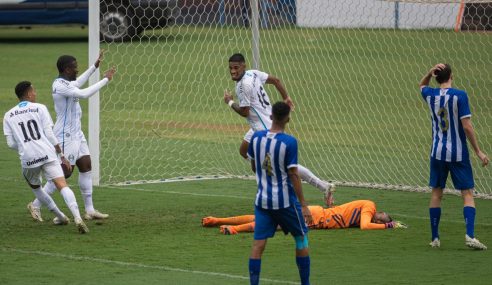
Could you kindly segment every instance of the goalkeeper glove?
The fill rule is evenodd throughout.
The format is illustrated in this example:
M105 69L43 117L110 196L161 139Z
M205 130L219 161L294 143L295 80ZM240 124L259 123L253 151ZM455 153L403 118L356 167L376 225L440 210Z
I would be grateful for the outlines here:
M385 227L388 229L390 228L401 229L405 229L409 227L403 223L399 221L392 221L388 223L385 223Z

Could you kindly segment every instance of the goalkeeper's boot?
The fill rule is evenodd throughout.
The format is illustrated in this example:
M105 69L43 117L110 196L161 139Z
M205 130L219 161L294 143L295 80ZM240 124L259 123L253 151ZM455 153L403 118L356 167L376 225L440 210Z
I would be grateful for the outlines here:
M209 217L202 218L202 226L207 227L211 227L216 225L217 223L217 219L214 217L209 216Z
M64 216L62 218L56 217L53 219L53 223L56 225L66 225L70 223L70 221L68 217Z
M77 226L79 233L84 234L89 232L89 230L87 226L81 218L75 218L75 225Z
M234 235L238 234L237 230L232 226L228 225L222 225L224 226L220 226L220 231L225 235Z
M468 247L479 250L486 250L487 248L486 246L477 239L476 238L472 238L467 235L465 235L465 243Z
M110 216L107 214L102 213L97 210L92 211L94 212L86 212L84 216L84 219L87 220L104 219L108 218Z
M43 220L41 216L40 208L35 208L31 201L27 206L28 209L33 219L40 222L43 222Z
M429 245L433 248L439 248L440 246L440 242L439 238L435 238Z

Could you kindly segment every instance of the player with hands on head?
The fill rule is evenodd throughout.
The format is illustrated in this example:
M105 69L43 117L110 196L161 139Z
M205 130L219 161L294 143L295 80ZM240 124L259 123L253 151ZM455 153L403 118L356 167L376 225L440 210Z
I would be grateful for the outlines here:
M65 174L67 178L71 175L74 167L77 166L79 173L78 182L85 206L85 212L84 219L90 220L95 219L106 219L109 215L100 212L94 208L92 195L93 195L92 179L91 168L92 170L91 159L87 142L81 127L82 110L78 100L88 98L92 96L111 81L116 71L115 67L112 67L104 73L104 78L92 85L82 89L81 88L89 78L99 67L104 55L104 50L101 50L98 58L92 66L78 77L78 64L76 58L70 55L63 55L59 57L56 64L59 72L59 77L54 80L52 87L52 92L56 114L56 120L54 128L54 132L61 144L62 149L72 166L72 170ZM52 181L48 181L43 188L49 195L54 192L55 187ZM39 201L35 200L32 203L31 208L39 212L40 205Z
M278 102L273 105L272 116L273 121L269 130L258 131L254 133L249 144L247 154L251 162L251 167L256 176L258 189L255 201L255 216L256 226L254 234L254 240L249 261L250 284L258 284L261 268L261 258L266 245L267 239L273 237L278 225L282 228L285 234L291 233L295 241L296 261L301 279L301 284L309 284L310 266L310 260L308 246L307 228L306 223L312 223L312 216L303 195L301 180L297 170L297 159L298 155L297 140L292 136L283 132L290 118L290 106L283 102Z
M52 220L56 224L64 225L69 223L69 219L61 212L53 200L41 187L41 176L43 173L47 180L52 180L55 186L60 192L66 204L73 215L75 223L80 233L85 233L89 231L82 219L80 214L74 193L67 185L59 160L70 169L70 164L65 158L58 141L52 130L53 124L51 117L45 105L36 103L37 94L35 89L29 81L23 81L16 84L15 91L20 103L5 113L3 124L4 133L9 147L18 151L22 167L23 175L38 200L57 216ZM41 217L32 213L33 218L39 221L43 221Z
M429 211L431 227L431 247L440 247L440 238L438 228L441 215L441 201L449 172L455 188L461 191L464 205L463 212L466 228L465 245L471 248L483 250L488 248L474 236L474 226L476 211L473 193L474 189L474 179L467 146L468 139L477 157L481 160L482 166L487 166L489 162L487 155L481 151L471 120L471 112L466 91L452 88L453 76L451 65L440 63L432 67L421 80L419 85L422 96L429 108L432 122L432 135L433 139L430 157L430 180L429 185L432 189ZM439 86L438 88L429 87L430 79L434 77Z
M247 150L252 136L255 131L262 130L267 130L272 126L272 121L270 117L272 113L272 107L267 93L264 87L265 84L272 84L280 94L284 102L293 110L294 104L281 80L273 75L257 70L247 70L244 56L238 53L232 55L229 59L229 71L232 80L236 82L235 92L239 102L234 102L233 97L229 91L225 89L224 96L224 103L228 105L237 113L248 121L250 128L244 137L239 150L241 156L247 159ZM299 164L298 171L301 178L324 193L326 201L329 201L332 194L335 188L334 184L322 180L313 174L310 170Z

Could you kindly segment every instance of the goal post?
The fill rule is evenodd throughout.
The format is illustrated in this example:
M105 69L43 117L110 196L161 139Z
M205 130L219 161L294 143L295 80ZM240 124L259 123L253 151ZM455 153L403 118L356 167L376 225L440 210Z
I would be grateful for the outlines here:
M468 91L475 129L481 148L492 157L492 69L492 37L487 22L489 4L476 1L443 1L309 0L252 0L194 1L181 1L166 14L176 17L166 27L149 29L147 25L140 27L141 34L134 35L127 41L101 42L96 43L107 51L103 65L116 65L118 71L110 85L101 91L99 146L100 180L101 184L122 183L140 180L150 181L189 176L238 176L251 175L248 163L238 155L239 144L248 129L247 122L223 103L223 89L235 89L228 72L227 58L235 52L244 53L249 68L258 68L281 79L293 100L296 107L287 131L298 137L300 162L321 178L346 185L390 189L427 189L431 140L431 124L427 107L421 97L418 84L423 75L436 63L444 61L453 66L455 87ZM492 196L492 176L489 168L482 168L470 147L477 192L487 196ZM281 99L275 88L266 86L271 102ZM245 1L250 3L248 20L244 20ZM120 10L137 17L138 13L127 7ZM476 21L477 12L483 17ZM139 24L133 17L132 24Z
M88 143L91 156L92 172L92 181L93 185L98 186L100 183L100 135L99 137L100 129L100 99L99 92L98 92L89 98L88 113L88 130L89 134L88 139ZM100 9L99 1L89 1L89 27L88 40L89 44L88 53L88 66L91 66L98 59L100 48L99 33L100 35L99 14ZM94 84L99 81L100 75L98 70L90 76L89 81L90 85Z

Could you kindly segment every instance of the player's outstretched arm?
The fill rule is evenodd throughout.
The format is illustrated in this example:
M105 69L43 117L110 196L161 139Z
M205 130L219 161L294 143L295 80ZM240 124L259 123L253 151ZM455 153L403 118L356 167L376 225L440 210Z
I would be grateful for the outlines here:
M79 76L73 84L77 87L79 88L84 85L92 74L99 68L100 64L103 59L105 51L103 48L100 52L98 57L93 66L91 66L83 73Z
M282 97L284 102L290 106L292 112L293 109L294 111L294 104L292 100L289 96L285 87L279 78L275 77L276 76L269 75L266 81L267 84L273 84L276 88Z

